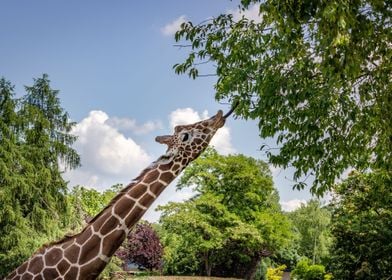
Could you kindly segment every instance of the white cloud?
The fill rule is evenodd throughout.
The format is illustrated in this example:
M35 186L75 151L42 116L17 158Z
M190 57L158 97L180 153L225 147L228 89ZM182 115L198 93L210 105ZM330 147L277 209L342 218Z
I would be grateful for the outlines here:
M302 204L306 204L306 200L302 199L291 199L293 200L285 201L280 201L280 203L284 211L286 211L290 212L295 210L299 208Z
M107 124L112 127L122 131L129 131L134 132L134 133L139 135L146 134L150 132L158 129L162 129L163 127L162 123L159 121L149 121L140 125L133 119L126 118L110 117L104 122Z
M166 36L171 36L175 34L180 28L181 24L187 21L187 19L185 15L181 15L181 16L171 22L167 24L163 27L161 29L162 34Z
M72 171L67 172L64 177L69 180L71 186L79 184L102 189L106 188L115 183L126 183L136 176L141 169L148 165L151 160L150 156L132 139L126 137L108 122L109 117L104 111L91 111L89 115L76 125L72 132L73 134L78 136L75 147L81 157L82 167Z
M227 12L233 14L233 19L234 21L238 21L243 18L243 17L249 19L247 20L252 20L256 23L260 23L262 20L262 18L260 14L259 13L259 5L257 4L253 4L247 9L243 11L239 9L234 10L230 10Z
M197 122L202 120L208 118L208 113L209 112L205 111L200 114L196 111L191 108L186 108L182 109L178 109L172 112L169 117L171 127L173 128L177 125L189 124ZM211 141L211 145L215 147L219 153L226 155L236 152L232 145L231 140L230 130L227 126L223 126L225 127L220 128L215 135Z
M271 172L274 177L279 176L282 171L282 168L281 168L277 166L272 165L274 164L269 164L269 168Z

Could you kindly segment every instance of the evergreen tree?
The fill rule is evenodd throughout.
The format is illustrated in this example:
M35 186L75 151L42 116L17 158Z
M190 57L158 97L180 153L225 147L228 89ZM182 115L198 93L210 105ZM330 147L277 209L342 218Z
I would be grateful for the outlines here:
M19 200L19 197L28 193L29 183L27 174L31 174L33 166L23 158L18 142L17 125L18 121L17 108L17 102L14 97L14 88L9 81L2 78L0 80L0 277L5 275L9 271L17 264L23 261L26 256L30 253L32 245L29 239L29 223L23 215L23 201Z
M67 114L60 105L58 91L50 89L50 82L47 75L43 75L42 78L36 79L33 86L26 88L27 93L21 100L14 98L14 87L5 78L0 79L0 277L5 275L31 255L38 247L49 240L55 239L65 228L71 220L67 191L67 184L61 177L61 169L78 167L80 161L77 152L70 147L76 138L69 133L74 124L70 122Z
M41 78L35 79L32 87L25 86L27 94L22 98L20 111L21 121L21 142L25 159L34 165L34 176L31 177L29 193L29 199L25 199L24 204L24 214L30 221L35 229L49 234L53 226L52 223L58 223L61 216L66 213L67 207L67 201L66 197L67 189L67 184L61 176L61 169L66 168L74 168L78 166L80 162L79 156L71 146L77 138L69 133L74 125L69 119L68 115L61 106L58 96L58 90L51 89L48 77L45 73Z

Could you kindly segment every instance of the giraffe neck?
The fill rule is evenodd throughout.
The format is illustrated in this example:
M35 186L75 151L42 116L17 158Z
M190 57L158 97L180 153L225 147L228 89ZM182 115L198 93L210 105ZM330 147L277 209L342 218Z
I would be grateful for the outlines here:
M187 164L187 161L176 160L166 161L164 155L144 170L139 176L119 193L104 210L103 210L78 234L71 236L42 248L31 258L5 279L19 279L26 274L30 279L55 279L59 277L63 279L95 279L105 267L111 257L122 243L132 227L136 224L149 207L170 182L174 180Z

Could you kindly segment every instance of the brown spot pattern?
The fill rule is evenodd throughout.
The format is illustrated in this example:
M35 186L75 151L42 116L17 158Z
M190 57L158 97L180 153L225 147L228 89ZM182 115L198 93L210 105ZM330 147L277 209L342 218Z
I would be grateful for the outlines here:
M54 268L45 268L43 271L43 275L44 279L54 279L59 276L59 275L56 269Z
M98 255L100 248L100 239L97 235L93 235L92 238L89 239L82 248L82 249L79 261L80 264L83 264L94 258L94 257Z
M108 233L119 224L119 222L117 218L113 216L107 220L101 229L100 232L102 235L106 235Z
M135 202L129 198L128 198L124 196L119 200L116 203L114 207L114 213L122 218L124 218L128 213L133 206L134 206Z
M150 195L151 194L146 193L139 201L140 204L146 207L149 207L155 199L155 198Z
M64 258L58 265L58 269L59 271L62 275L69 269L70 265Z
M135 224L145 211L139 207L138 208L135 204L134 208L130 214L126 217L125 222L127 227L129 228L130 226Z
M45 261L46 265L51 266L53 266L57 264L61 260L63 256L63 252L58 248L54 248L50 250L45 254Z
M150 191L156 195L157 196L163 191L164 187L160 182L156 182L151 185L150 186Z
M117 230L111 233L103 239L103 244L102 253L106 256L111 256L115 252L117 248L116 246L120 246L123 241L125 238L125 232L122 230ZM113 242L115 246L113 246Z
M22 280L32 280L33 279L33 275L29 274L24 274L21 279Z
M147 174L145 179L143 181L144 183L149 184L157 180L159 175L160 174L158 170L154 170L152 171L151 171ZM134 197L133 194L132 196Z
M87 226L89 227L85 229L76 239L76 243L80 245L84 244L87 240L89 238L90 238L92 233L91 226Z
M147 186L145 185L138 184L134 186L133 186L129 192L128 194L132 197L136 199L138 198L147 191Z
M73 266L66 274L64 277L64 280L73 280L77 279L77 276L79 271L78 267Z
M93 223L93 227L95 231L99 231L99 230L102 226L104 222L108 219L109 216L111 216L111 213L109 212L105 212L107 213L104 213L98 217L96 221ZM91 234L90 235L91 237Z
M80 248L78 245L74 244L66 250L64 254L64 257L71 263L76 263L79 254Z
M162 180L167 183L171 182L174 178L174 176L172 172L168 171L169 172L165 172L160 175L160 180Z
M44 265L42 257L36 257L30 262L29 266L28 271L32 272L34 274L38 274L42 269Z
M104 268L106 264L105 262L99 259L97 259L92 262L82 267L81 266L79 277L81 279L89 280L92 279L96 279L97 277L101 272Z

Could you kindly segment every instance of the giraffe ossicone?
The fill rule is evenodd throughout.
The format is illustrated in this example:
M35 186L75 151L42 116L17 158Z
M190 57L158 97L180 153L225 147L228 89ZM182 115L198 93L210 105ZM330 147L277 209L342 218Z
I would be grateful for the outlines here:
M199 156L206 148L218 129L222 127L229 114L223 115L221 110L216 115L208 119L193 124L176 126L174 134L156 137L156 141L167 145L167 152L156 160L128 185L117 194L115 198L77 234L72 236L67 236L60 240L43 246L28 260L6 277L7 280L38 279L42 280L63 279L71 280L80 279L95 279L104 268L112 256L124 240L132 227L137 223L148 208L169 183L173 181L188 164Z

